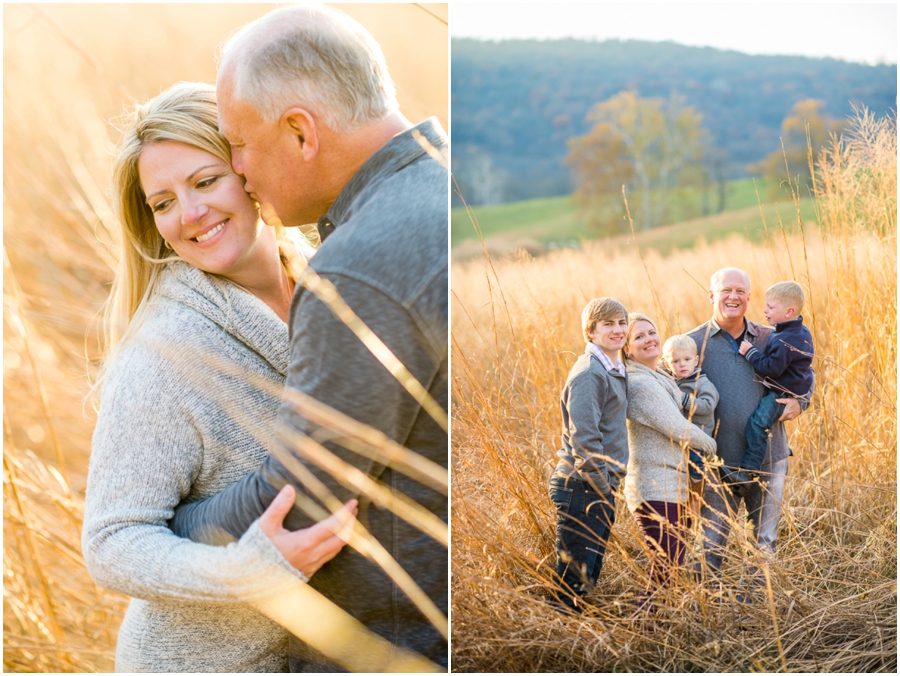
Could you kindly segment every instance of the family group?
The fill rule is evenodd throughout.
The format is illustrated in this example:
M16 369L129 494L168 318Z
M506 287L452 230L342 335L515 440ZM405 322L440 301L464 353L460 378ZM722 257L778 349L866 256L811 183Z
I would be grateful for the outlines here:
M700 520L702 554L687 573L693 581L719 577L726 543L739 506L743 502L763 566L773 559L790 452L783 422L794 419L809 406L814 384L812 338L802 319L804 292L796 282L779 282L766 291L764 313L772 329L745 319L750 299L750 277L738 268L723 268L712 274L709 293L713 318L687 334L673 336L663 343L655 322L644 314L630 313L614 298L594 298L582 311L582 327L586 348L571 369L561 395L562 444L548 490L557 513L554 603L563 611L584 612L587 595L596 585L615 518L616 491L619 487L644 539L650 563L647 585L638 598L641 611L653 611L655 591L669 585L684 563L694 519ZM763 579L761 567L756 564L749 578L757 583Z

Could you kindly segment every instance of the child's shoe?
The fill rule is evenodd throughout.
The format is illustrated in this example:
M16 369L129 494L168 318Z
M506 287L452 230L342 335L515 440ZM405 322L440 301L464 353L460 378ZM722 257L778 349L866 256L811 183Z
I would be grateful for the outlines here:
M744 498L749 493L753 480L750 474L747 470L739 469L734 469L723 466L719 468L722 480L728 486L735 497Z

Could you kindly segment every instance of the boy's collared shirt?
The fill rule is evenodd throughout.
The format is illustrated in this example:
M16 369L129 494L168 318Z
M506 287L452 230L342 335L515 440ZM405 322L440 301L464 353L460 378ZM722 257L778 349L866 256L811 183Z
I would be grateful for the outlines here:
M607 371L611 371L615 370L625 377L626 371L624 364L617 358L615 365L605 352L592 342L588 342L587 345L590 350L592 355L598 359Z

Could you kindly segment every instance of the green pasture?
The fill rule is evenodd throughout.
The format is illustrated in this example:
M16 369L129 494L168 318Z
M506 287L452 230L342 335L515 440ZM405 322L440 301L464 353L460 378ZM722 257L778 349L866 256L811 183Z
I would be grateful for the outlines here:
M725 210L719 213L695 218L679 219L679 213L673 213L673 223L645 232L638 232L638 243L655 248L664 253L674 248L691 247L700 236L709 241L723 238L733 233L742 233L755 242L766 236L760 211L760 202L767 227L776 234L780 233L781 223L790 232L796 225L796 207L786 194L769 181L746 179L728 183L726 187ZM600 234L589 225L586 215L582 213L575 197L563 196L504 204L470 207L485 239L504 237L530 238L542 244L596 239ZM451 239L454 247L466 240L477 237L472 221L463 207L451 210ZM816 220L813 201L807 197L801 200L801 215L805 223ZM700 200L698 195L689 196L684 211L691 212L691 202ZM612 236L611 240L630 239L630 235L625 238ZM640 196L628 196L633 204Z

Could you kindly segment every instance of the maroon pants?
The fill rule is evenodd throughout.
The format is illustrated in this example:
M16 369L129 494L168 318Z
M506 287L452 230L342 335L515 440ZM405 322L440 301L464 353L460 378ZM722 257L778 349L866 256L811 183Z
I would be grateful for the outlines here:
M649 551L650 564L649 577L649 587L654 588L666 586L677 569L682 566L686 552L688 533L690 529L690 518L685 507L677 503L650 501L641 504L634 513L637 523L643 534Z

